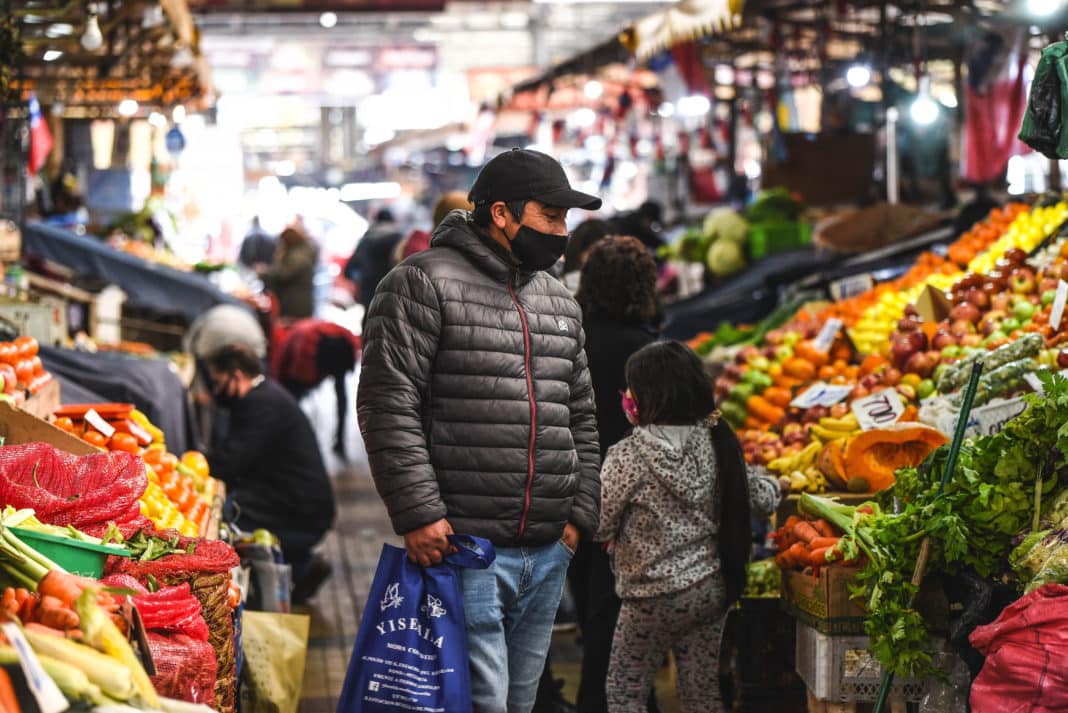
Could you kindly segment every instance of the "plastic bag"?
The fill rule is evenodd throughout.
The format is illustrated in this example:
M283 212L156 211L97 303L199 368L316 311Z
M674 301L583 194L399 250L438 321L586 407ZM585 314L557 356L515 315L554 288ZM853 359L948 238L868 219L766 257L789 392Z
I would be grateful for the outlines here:
M1063 127L1068 118L1068 42L1058 42L1045 48L1035 71L1027 107L1018 138L1026 144L1049 158L1068 158L1068 131Z
M496 557L489 541L465 535L452 535L448 538L459 550L447 556L441 565L424 568L408 561L405 550L386 544L383 548L364 612L338 707L338 713L396 713L404 711L468 713L472 710L468 653L460 567L486 569Z
M1050 713L1068 710L1068 669L1063 665L1068 653L1068 586L1048 584L1016 601L1005 609L996 621L976 629L971 636L971 644L987 657L982 670L972 685L970 703L973 711L997 711L1001 713Z
M310 621L308 616L265 612L245 611L242 617L242 635L247 657L242 675L241 702L241 713L296 713L300 699L305 669Z

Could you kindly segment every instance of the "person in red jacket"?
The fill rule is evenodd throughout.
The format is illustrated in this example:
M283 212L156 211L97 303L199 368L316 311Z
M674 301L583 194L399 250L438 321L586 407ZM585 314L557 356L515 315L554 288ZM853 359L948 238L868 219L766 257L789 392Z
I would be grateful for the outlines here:
M337 403L338 424L333 449L341 458L345 458L344 436L348 410L346 376L353 371L359 357L361 344L360 338L344 327L335 323L313 318L308 318L295 323L288 332L274 367L279 382L299 401L328 377L333 378Z

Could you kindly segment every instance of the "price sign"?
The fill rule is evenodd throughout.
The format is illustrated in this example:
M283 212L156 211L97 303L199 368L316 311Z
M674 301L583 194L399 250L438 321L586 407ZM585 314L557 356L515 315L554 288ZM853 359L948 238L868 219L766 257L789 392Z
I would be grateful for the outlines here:
M822 382L816 382L793 400L790 405L796 408L807 409L817 406L831 407L845 399L854 388L853 384L833 385Z
M1049 322L1055 331L1059 329L1068 297L1068 283L1061 279L1058 284L1054 301L1052 305Z
M831 318L826 321L820 331L813 343L814 348L825 353L829 351L843 324L842 320L835 318Z
M84 419L87 423L103 435L109 439L115 434L115 428L105 420L93 409L89 409L85 414Z
M874 280L870 274L864 273L865 274L854 275L837 280L830 284L829 289L832 299L836 301L844 300L865 292L871 289L874 285Z
M1034 392L1040 395L1044 394L1044 387L1041 381L1034 372L1029 372L1024 375L1024 379Z
M69 704L56 684L44 670L18 625L9 622L0 624L0 628L14 649L18 657L20 666L41 713L61 713L69 708Z
M1015 398L983 406L975 409L971 412L966 429L966 436L981 436L994 435L1000 432L1008 422L1020 415L1026 408L1026 403L1022 397ZM945 432L952 433L952 428ZM955 428L955 418L952 424Z
M863 431L885 427L896 422L905 411L905 405L895 389L885 389L852 402L851 409L856 416Z

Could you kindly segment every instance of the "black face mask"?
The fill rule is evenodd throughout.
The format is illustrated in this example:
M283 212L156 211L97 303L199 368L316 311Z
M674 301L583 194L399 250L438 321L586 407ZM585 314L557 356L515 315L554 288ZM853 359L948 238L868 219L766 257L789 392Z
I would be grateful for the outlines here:
M553 266L563 254L570 235L560 235L544 233L521 224L511 242L511 249L523 268L530 271L536 271L545 270Z

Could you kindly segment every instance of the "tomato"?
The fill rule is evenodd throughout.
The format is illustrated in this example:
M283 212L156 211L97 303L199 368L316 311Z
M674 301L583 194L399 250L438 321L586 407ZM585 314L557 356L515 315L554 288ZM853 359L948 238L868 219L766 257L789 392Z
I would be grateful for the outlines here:
M153 468L155 468L160 465L163 452L159 449L153 448L148 448L143 452L142 457L146 464Z
M160 457L158 470L161 474L168 473L173 473L177 464L178 460L176 456L170 453L163 452Z
M182 455L181 463L199 476L205 477L209 475L209 465L207 459L201 452L195 451L188 451Z
M17 348L19 357L25 359L29 359L37 355L39 350L39 345L37 340L30 336L19 336L14 342L14 346Z
M74 425L72 420L67 417L60 417L55 420L53 425L69 433L74 433Z
M36 376L44 373L44 370L42 362L39 356L35 355L29 358L29 360L33 368L33 374Z
M9 364L13 365L17 362L18 356L18 349L12 342L0 342L0 363Z
M136 455L140 454L140 447L136 439L130 434L117 432L112 437L109 444L110 450L127 452Z
M89 429L82 436L83 440L95 446L102 448L106 448L108 444L108 439L102 434L95 430Z
M27 386L33 378L33 367L32 362L28 359L20 359L15 367L15 371L18 382L25 386Z

